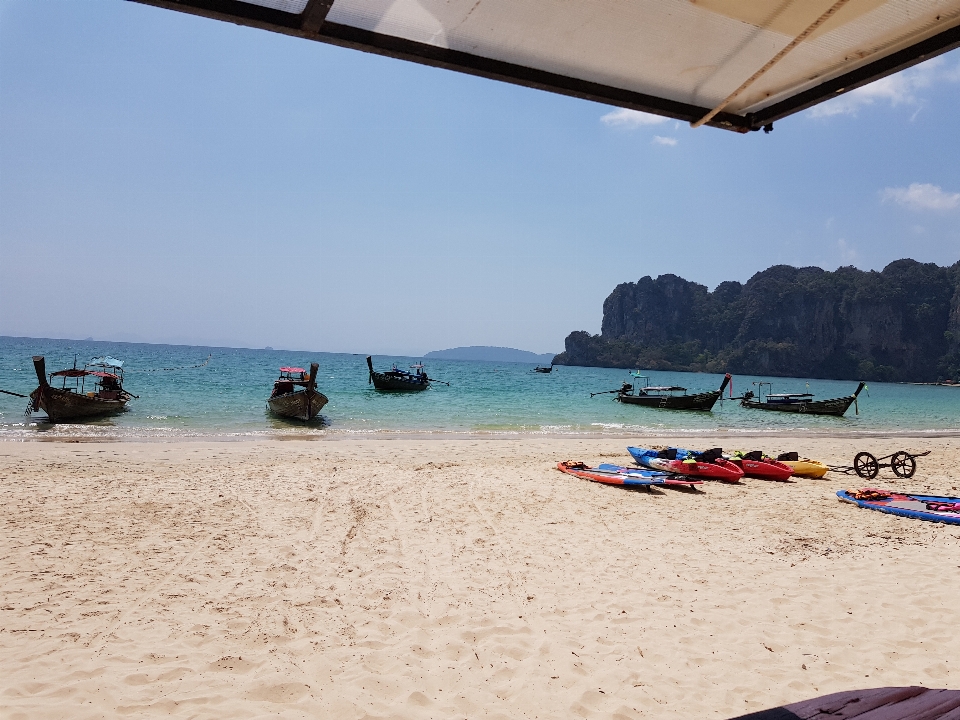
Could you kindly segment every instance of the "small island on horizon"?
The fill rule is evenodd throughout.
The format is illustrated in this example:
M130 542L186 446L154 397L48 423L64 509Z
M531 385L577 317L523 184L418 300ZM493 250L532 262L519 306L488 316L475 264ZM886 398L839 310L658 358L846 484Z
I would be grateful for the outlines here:
M424 359L436 359L499 362L511 362L545 364L552 362L556 354L552 353L537 354L532 352L513 348L489 346L468 346L428 352L424 355Z

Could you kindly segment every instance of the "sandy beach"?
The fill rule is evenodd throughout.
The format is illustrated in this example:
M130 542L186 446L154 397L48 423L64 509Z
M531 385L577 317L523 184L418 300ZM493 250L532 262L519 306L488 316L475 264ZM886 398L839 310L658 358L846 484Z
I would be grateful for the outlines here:
M702 491L633 491L581 481L554 470L558 459L627 463L625 439L517 439L345 439L320 441L0 443L3 532L0 538L0 707L4 718L184 717L453 718L723 718L841 690L892 685L960 688L960 528L898 518L840 503L835 490L866 485L958 495L960 438L803 438L786 448L783 438L755 438L738 444L770 450L797 450L831 463L849 464L856 451L932 450L912 480L896 482L888 469L873 483L840 476L782 484L747 479L742 486L705 485Z

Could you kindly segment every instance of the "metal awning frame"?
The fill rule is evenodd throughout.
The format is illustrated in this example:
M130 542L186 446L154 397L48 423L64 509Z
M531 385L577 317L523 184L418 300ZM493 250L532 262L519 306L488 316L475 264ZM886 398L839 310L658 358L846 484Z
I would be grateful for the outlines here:
M701 120L711 109L558 74L327 21L326 17L335 0L310 0L300 15L236 0L132 0L139 3L354 49L591 101L667 117L691 123ZM960 47L960 25L794 95L754 113L743 115L726 112L717 113L706 125L743 133L762 129L769 130L774 122L954 49Z

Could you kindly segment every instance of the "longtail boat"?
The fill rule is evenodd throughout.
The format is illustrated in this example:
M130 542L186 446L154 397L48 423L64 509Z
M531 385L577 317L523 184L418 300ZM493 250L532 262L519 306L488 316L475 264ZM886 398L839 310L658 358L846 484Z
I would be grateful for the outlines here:
M122 388L123 377L122 362L111 357L94 358L82 368L73 367L51 373L48 380L45 369L45 357L33 356L33 362L40 386L29 395L31 403L27 410L35 412L41 409L45 411L51 422L84 419L107 415L124 410L127 402L136 397ZM57 378L62 378L61 387L55 387L51 384ZM92 389L87 390L88 381Z
M276 416L304 421L313 420L329 400L326 396L316 390L316 380L319 367L319 363L311 363L309 375L302 367L281 367L279 379L275 381L272 393L267 402L267 409Z
M617 390L595 393L591 393L591 397L603 394L616 394L615 400L625 404L639 405L656 408L676 410L710 411L720 397L731 380L731 376L728 372L717 390L686 395L687 388L676 386L649 386L649 378L636 374L632 375L647 382L641 387L635 387L630 383L625 383Z
M412 373L398 369L395 363L390 371L378 372L374 370L371 356L367 356L366 360L369 371L368 383L372 383L375 389L382 391L411 392L416 392L428 389L431 381L421 365L414 366L416 372Z
M865 386L865 382L860 382L853 395L843 397L817 401L813 400L814 395L810 393L769 393L762 397L757 396L751 391L746 391L741 400L741 404L744 408L819 415L842 416L852 404L856 404L858 396ZM761 389L763 384L770 383L760 383Z

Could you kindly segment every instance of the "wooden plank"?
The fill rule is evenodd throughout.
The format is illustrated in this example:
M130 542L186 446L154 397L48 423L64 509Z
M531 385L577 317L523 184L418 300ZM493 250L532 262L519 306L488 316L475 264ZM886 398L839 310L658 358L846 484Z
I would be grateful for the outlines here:
M803 720L811 720L828 717L832 719L852 718L879 707L911 698L924 692L925 688L915 686L895 688L888 687L840 692L784 706Z
M856 716L858 720L939 720L948 712L960 708L960 691L948 690L926 690L924 693L898 702L882 706L865 713Z
M306 33L317 33L323 24L328 13L332 6L334 0L309 0L304 10L301 14L301 30Z
M730 720L799 720L796 715L783 707L782 706L733 718Z
M960 708L957 708L946 713L945 715L941 716L940 720L960 720Z

